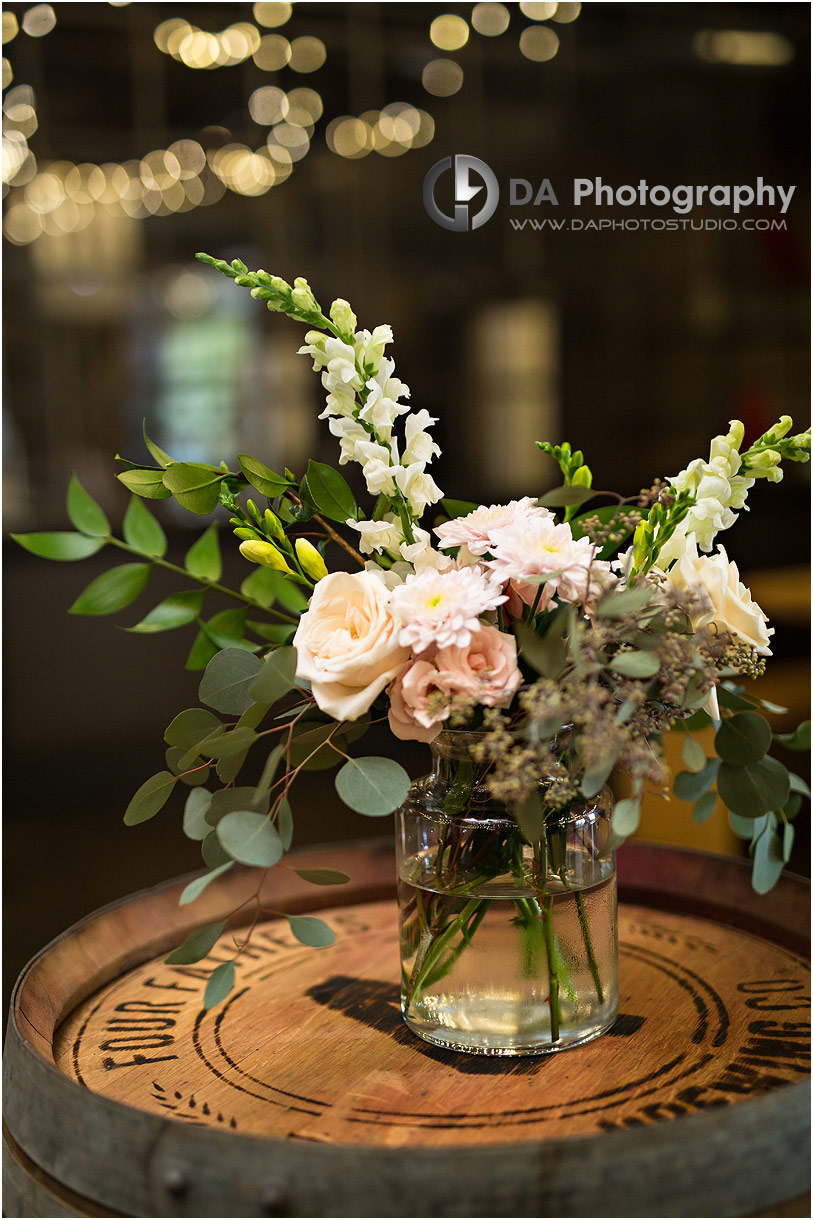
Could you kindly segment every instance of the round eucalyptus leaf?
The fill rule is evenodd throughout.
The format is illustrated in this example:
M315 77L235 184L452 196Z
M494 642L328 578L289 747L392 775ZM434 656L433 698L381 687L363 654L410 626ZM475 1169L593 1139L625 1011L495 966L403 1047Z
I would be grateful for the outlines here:
M609 667L612 671L626 677L641 679L653 677L658 671L660 667L660 662L658 657L648 652L640 651L629 651L620 653L611 660Z
M680 772L675 776L673 784L674 795L681 801L694 802L698 800L712 787L721 765L719 758L712 758L707 761L705 766L699 772Z
M706 766L707 760L704 748L698 740L690 734L684 737L682 748L682 754L683 760L688 770L695 773L699 773Z
M211 950L222 933L225 926L225 920L200 927L188 934L182 945L167 956L164 960L168 965L192 964L206 957Z
M389 759L374 757L364 757L348 760L337 774L335 781L336 790L344 803L354 810L367 816L385 816L399 807L405 801L410 785L410 779L406 771L397 763Z
M713 791L704 794L695 804L692 813L692 820L697 824L701 824L707 821L714 811L717 801L717 793Z
M195 879L186 886L179 899L179 906L187 905L196 900L207 886L220 875L232 866L233 861L229 860L211 871Z
M267 816L248 810L238 810L227 814L218 822L217 833L221 844L232 857L242 863L253 866L270 867L278 863L284 853L278 832Z
M783 807L790 792L790 779L787 769L774 758L767 756L748 766L738 767L725 763L721 765L717 780L719 795L729 810L742 816L754 818Z
M758 713L751 711L744 711L722 720L715 739L715 749L720 758L726 763L734 767L745 766L756 762L765 755L770 746L772 737L770 726L765 718Z
M318 885L339 885L349 883L350 877L343 872L336 870L323 868L311 869L303 869L297 868L293 870L304 880L310 883Z
M641 802L640 797L629 797L618 801L613 809L611 823L612 831L617 835L624 838L628 837L638 829L641 813Z
M285 915L294 936L302 943L311 947L320 948L328 947L334 943L336 938L334 932L323 920L310 916L301 916Z
M263 663L252 654L239 647L229 647L221 650L209 661L199 687L199 696L202 702L225 714L240 716L254 701L248 692Z
M157 814L167 801L177 779L176 776L167 771L162 771L151 777L141 785L130 801L124 815L124 821L126 825L136 825L148 820Z
M196 841L201 841L210 833L211 828L207 821L205 816L211 800L211 794L207 791L200 788L194 788L188 795L185 803L183 821L183 832L189 838Z
M235 966L233 961L217 966L209 977L204 994L203 1007L208 1010L220 1003L229 993L233 989L235 978Z

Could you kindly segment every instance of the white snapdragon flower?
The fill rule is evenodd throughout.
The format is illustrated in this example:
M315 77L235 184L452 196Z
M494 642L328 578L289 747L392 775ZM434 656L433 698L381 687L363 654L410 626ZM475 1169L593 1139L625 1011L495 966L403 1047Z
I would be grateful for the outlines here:
M302 277L297 277L294 282L292 293L292 299L297 308L306 313L319 313L319 307L312 291L306 279Z
M329 390L326 400L325 408L318 418L325 419L334 416L341 416L349 419L354 417L356 406L356 394L353 386L335 379L327 371L322 374L322 382Z
M695 504L659 553L658 562L660 566L666 566L686 553L690 538L703 551L711 551L717 533L731 527L737 519L736 512L744 508L748 491L753 485L756 479L738 474L742 461L739 450L744 437L744 426L740 421L732 420L728 434L717 436L711 441L709 462L699 459L692 460L687 468L668 481L679 491L688 491L695 496Z
M351 461L360 461L357 452L358 443L368 441L368 434L361 424L351 418L333 417L328 420L329 431L340 439L340 451L339 464L344 465Z
M337 338L330 337L325 342L325 354L328 373L335 381L351 385L356 389L361 389L361 382L356 369L354 348ZM324 376L322 384L327 384Z
M409 415L405 421L405 427L406 445L402 460L403 464L408 465L418 462L426 464L441 452L440 447L425 430L437 422L436 418L431 417L427 410L423 409L416 413Z
M394 514L386 514L380 521L369 520L357 521L349 517L345 523L360 534L359 549L364 554L370 554L384 550L390 551L397 555L404 536L400 521Z
M368 367L375 374L378 370L383 358L385 346L393 341L393 333L391 327L387 324L383 324L376 327L372 333L366 330L359 331L354 335L355 353L360 365Z
M390 464L391 451L388 447L369 440L357 442L355 448L355 460L361 462L368 491L373 495L383 493L391 497L395 492L395 474L402 468Z
M434 549L431 544L431 536L429 532L418 527L413 527L413 543L402 542L400 546L400 554L405 561L411 564L417 573L429 569L437 571L444 571L454 566L459 566L448 556Z
M359 418L370 424L380 439L389 440L392 427L397 417L408 412L408 407L385 395L381 385L377 380L372 379L367 382L368 396L365 405L359 412Z
M335 326L344 335L353 335L357 325L357 317L346 300L339 298L332 303L330 310L330 317Z
M425 462L415 462L407 466L399 466L393 468L396 484L411 508L418 517L422 514L427 505L434 503L441 499L444 493L435 483L431 476L425 473Z

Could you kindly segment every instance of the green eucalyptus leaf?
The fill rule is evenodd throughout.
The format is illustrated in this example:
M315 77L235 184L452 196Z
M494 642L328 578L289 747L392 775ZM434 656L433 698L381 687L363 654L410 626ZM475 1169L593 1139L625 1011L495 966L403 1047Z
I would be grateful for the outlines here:
M763 716L753 711L747 711L738 713L722 720L715 739L715 748L718 755L724 762L733 766L745 766L756 762L763 757L770 746L772 737L770 726Z
M206 821L210 827L216 825L222 817L231 812L247 809L265 815L268 811L268 803L267 792L259 792L254 787L240 786L219 790L212 794L205 816Z
M175 717L165 731L164 736L165 742L170 745L189 749L205 739L214 731L223 727L217 717L205 709L196 707L182 711Z
M526 842L532 845L539 843L544 831L545 820L540 798L538 792L532 791L524 800L512 806L512 814Z
M163 529L140 498L132 495L123 522L123 533L125 541L137 551L153 558L160 558L165 555L167 548L167 539Z
M607 781L617 761L617 756L613 755L612 757L599 764L586 768L581 784L582 792L586 798L591 798L599 793Z
M596 607L596 614L598 618L618 619L637 612L647 605L653 596L655 591L652 586L642 586L627 589L618 593L608 593L603 596Z
M163 499L170 498L172 493L164 484L162 469L132 468L118 473L116 477L133 493L143 498L150 499Z
M648 652L640 651L628 651L617 654L610 662L608 668L612 671L626 677L641 679L653 677L658 671L660 667L660 662L658 657Z
M109 537L111 532L109 522L104 512L94 499L85 490L74 473L70 481L67 496L67 510L70 521L80 533L94 537Z
M811 796L810 787L804 779L794 773L789 773L790 791L799 794L808 798Z
M335 781L336 789L341 799L352 809L367 816L385 816L399 807L405 801L410 785L410 779L406 771L397 763L390 759L374 757L363 757L348 760L337 774Z
M786 865L789 862L792 850L795 834L795 827L789 822L785 822L783 827L782 844L782 852L783 860Z
M716 687L718 700L720 706L733 711L752 711L754 706L737 691L732 690L724 684L721 684Z
M232 857L223 848L219 841L216 830L212 829L205 836L201 844L201 852L204 863L210 868L218 868L227 863L233 863Z
M139 596L146 586L151 570L151 565L142 563L128 563L119 565L103 573L92 581L83 591L69 609L69 613L92 616L99 616L114 613L128 606Z
M290 488L296 484L290 480L277 474L257 459L247 454L239 454L238 459L242 473L250 485L263 495L270 499L277 498Z
M612 813L611 825L613 833L622 838L626 838L635 833L640 823L641 811L641 797L635 796L621 799L616 803Z
M287 797L283 797L278 805L276 825L285 852L290 848L293 838L294 825L292 811Z
M241 715L235 727L238 729L247 728L256 729L262 722L270 710L270 705L265 703L255 702L250 705Z
M191 590L172 594L161 602L138 623L126 630L134 633L151 634L176 629L195 621L200 614L204 593L200 590Z
M235 966L233 961L216 966L209 977L204 994L203 1005L204 1009L208 1010L216 1006L230 993L234 986L235 976Z
M171 953L164 959L165 964L172 965L192 964L207 957L225 928L225 920L200 927L188 934L182 945Z
M220 712L231 715L241 715L254 701L248 692L263 663L254 656L241 648L230 647L217 653L208 664L200 684L199 695L202 702Z
M704 794L695 804L692 813L692 820L697 824L701 824L707 821L711 816L715 809L717 802L717 795L716 791L711 791Z
M235 753L229 754L219 759L216 764L216 771L221 783L228 785L232 783L237 777L247 757L248 749Z
M352 492L343 476L329 465L309 460L306 477L309 493L319 513L331 520L344 524L348 518L356 518L356 504Z
M233 865L233 861L229 860L212 871L197 878L188 884L183 891L179 899L179 906L187 905L196 900L207 886L220 875Z
M85 535L68 531L48 531L23 534L10 534L11 538L26 550L37 556L51 560L66 561L77 561L88 557L96 553L106 545L105 539Z
M732 830L738 837L747 841L752 839L756 820L752 818L742 817L729 811L728 814L728 820Z
M719 795L729 810L745 817L759 817L773 810L783 808L791 789L790 777L786 768L774 758L767 756L752 764L741 767L723 763L719 771L717 784Z
M696 772L680 772L674 778L673 787L674 795L680 800L688 802L696 802L712 787L720 769L721 765L719 758L710 758L702 769Z
M261 799L269 790L284 752L284 744L278 744L270 752L265 763L259 780L256 786L257 800Z
M541 506L550 508L566 506L578 506L594 497L597 493L590 488L576 485L568 485L555 488L540 497L537 502Z
M766 894L778 881L785 864L782 841L777 833L775 816L770 813L767 826L756 842L753 861L752 886L758 894Z
M798 815L802 806L802 798L800 794L793 793L786 802L781 811L787 821L793 821Z
M147 821L156 815L166 803L176 782L177 777L166 771L162 771L151 777L141 785L130 801L124 815L124 821L126 825L135 825Z
M268 656L251 684L249 692L253 699L269 704L274 704L294 687L297 663L297 651L292 645L274 650Z
M223 474L218 474L206 466L194 463L174 463L163 472L163 483L182 507L198 515L206 515L212 512L219 502L220 490Z
M786 749L797 751L809 751L811 747L811 720L804 720L792 733L775 734L774 739Z
M226 758L247 750L259 738L252 728L245 726L226 733L209 743L207 749L210 755L217 759Z
M349 882L350 878L346 873L336 870L323 868L309 869L294 868L294 872L304 880L312 884L328 886L345 884Z
M565 666L567 658L567 644L564 638L568 622L566 614L557 614L544 635L540 636L531 627L520 620L515 621L513 629L522 659L544 677L554 680L560 675Z
M186 836L194 841L202 841L210 832L211 828L206 819L206 815L211 799L211 793L201 788L194 788L189 794L185 803L183 819L183 831Z
M165 468L173 463L173 459L159 446L148 437L146 430L146 421L142 421L142 434L145 445L153 459L157 462L160 467Z
M217 832L220 842L229 854L242 863L253 866L270 867L278 863L283 854L283 848L278 832L267 816L248 810L238 810L227 814L218 822Z
M327 948L335 942L335 933L323 920L310 916L303 916L285 915L295 938L305 945L316 948Z
M689 771L697 773L701 771L706 765L707 759L704 748L698 740L689 733L683 740L682 751L683 760Z
M219 723L209 733L191 746L178 761L178 765L181 771L195 766L203 760L209 761L213 757L209 752L209 747L224 734L226 726Z
M219 582L222 571L222 563L218 537L218 527L214 521L187 551L184 560L184 565L187 571L195 578L212 582Z

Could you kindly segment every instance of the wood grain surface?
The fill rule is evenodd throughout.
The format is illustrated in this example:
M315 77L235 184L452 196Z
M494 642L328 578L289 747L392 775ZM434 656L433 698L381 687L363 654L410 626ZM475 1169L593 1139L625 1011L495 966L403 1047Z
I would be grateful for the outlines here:
M766 900L752 895L746 868L717 856L629 846L620 856L620 1016L612 1030L590 1044L554 1055L511 1060L462 1055L425 1044L408 1031L400 1016L393 863L388 844L365 847L303 853L293 865L339 867L354 877L350 886L318 891L284 869L274 880L274 905L291 912L317 910L338 932L335 946L313 951L294 941L284 920L260 925L238 969L236 990L218 1008L204 1014L199 1003L209 967L233 955L229 930L201 966L167 967L162 959L194 925L221 919L257 885L255 873L235 870L210 886L193 908L176 906L183 880L137 895L96 913L56 940L23 973L14 996L5 1062L6 1215L265 1216L727 1216L808 1214L788 1201L808 1189L809 980L805 950L809 886L788 876Z
M83 1002L58 1031L54 1056L59 1069L93 1091L180 1122L205 1124L268 1137L407 1146L463 1146L541 1138L554 1129L558 1138L674 1119L713 1106L731 1105L804 1078L809 1073L809 972L800 957L754 936L687 916L628 906L620 907L620 1015L611 1032L582 1048L510 1064L430 1047L405 1028L399 1008L397 914L394 902L378 902L320 913L338 934L336 944L319 952L303 947L280 921L259 927L239 962L235 992L215 1010L200 1011L205 978L214 965L234 957L233 936L226 934L200 966L165 966L159 956L130 971Z

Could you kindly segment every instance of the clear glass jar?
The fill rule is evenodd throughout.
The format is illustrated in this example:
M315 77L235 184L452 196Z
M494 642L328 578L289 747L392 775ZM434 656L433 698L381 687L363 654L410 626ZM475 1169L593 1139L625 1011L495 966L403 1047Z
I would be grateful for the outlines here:
M614 852L610 835L611 794L607 788L590 801L547 813L538 842L530 846L506 808L489 794L483 778L486 767L473 760L470 747L482 737L476 733L445 731L432 743L433 773L414 783L396 818L403 1016L410 1029L425 1040L454 1050L493 1055L525 1055L552 1052L588 1042L610 1027L617 1014L617 911ZM544 782L539 781L544 813Z

